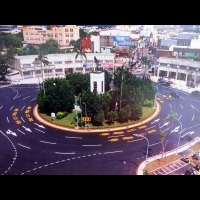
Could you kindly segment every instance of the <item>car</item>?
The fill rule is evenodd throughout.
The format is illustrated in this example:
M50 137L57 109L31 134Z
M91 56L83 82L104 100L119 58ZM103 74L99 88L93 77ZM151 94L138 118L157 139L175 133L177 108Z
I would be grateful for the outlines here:
M198 150L192 157L197 160L200 160L200 152Z
M141 66L136 70L139 72L141 72L143 70Z
M12 81L11 84L14 85L18 85L22 83L18 80L14 81Z

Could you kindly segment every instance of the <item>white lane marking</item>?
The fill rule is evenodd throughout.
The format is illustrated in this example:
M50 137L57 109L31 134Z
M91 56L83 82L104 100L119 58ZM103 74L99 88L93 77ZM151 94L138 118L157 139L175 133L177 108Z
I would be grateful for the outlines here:
M123 149L122 151L118 151L108 152L104 152L104 154L105 154L118 153L123 152Z
M180 96L179 97L184 100L186 99Z
M143 140L143 138L141 139L140 139L129 141L126 142L133 142Z
M118 135L114 136L108 136L108 138L119 137L124 136L126 135Z
M12 99L16 99L22 96L20 95L14 98Z
M161 118L155 120L150 124L152 124L159 121L160 119Z
M18 129L17 128L18 131L25 135L25 133Z
M15 106L13 106L9 109L12 110L12 108Z
M25 122L23 118L21 116L22 121Z
M18 143L18 145L23 147L25 148L32 149L29 147L25 146Z
M192 120L193 122L194 116L193 114Z
M162 143L163 142L157 142L159 143L155 143L148 146L154 146L154 145Z
M170 115L169 113L168 116L167 115L166 120Z
M163 124L160 128L161 128L169 124L169 122L167 122Z
M36 123L33 123L36 125L41 128L44 128L45 130L45 127Z
M36 130L44 133L46 132L40 130L36 128L35 127Z
M8 116L7 118L8 123L9 121Z
M181 136L181 138L182 138L187 135L190 134L191 136L194 132L193 130L192 132L188 132Z
M96 145L81 145L84 146L101 146L103 144L98 144Z
M76 154L74 153L66 153L58 152L54 152L57 154ZM70 159L69 158L69 160L70 160Z
M156 125L153 126L145 129L143 130L148 130L154 128Z
M16 96L12 99L15 99L18 95L18 90L14 89L15 88L11 88L17 92Z
M78 139L82 139L82 137L71 137L65 136L65 138L69 138Z
M182 115L180 115L179 120L181 119Z
M163 130L163 132L168 130L169 129L171 128L169 126L167 129Z
M23 110L25 106L22 106L24 107L20 110Z
M33 101L37 98L35 98L30 101Z
M172 109L172 106L169 102L169 104Z
M190 106L194 109L193 105Z
M1 109L3 106L0 107L0 108Z
M183 110L183 107L180 103L180 105Z
M200 112L197 108L194 107L194 109Z
M55 143L43 141L41 141L39 142L51 144L57 144Z
M22 99L24 100L30 97L31 96L28 96L24 98Z

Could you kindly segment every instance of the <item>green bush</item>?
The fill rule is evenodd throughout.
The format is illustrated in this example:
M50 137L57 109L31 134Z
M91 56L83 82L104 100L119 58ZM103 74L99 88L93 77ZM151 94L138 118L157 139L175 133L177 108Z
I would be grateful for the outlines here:
M143 102L143 106L146 107L152 107L154 103L152 100L149 100L147 99Z
M194 91L193 91L190 93L194 96L199 97L200 95L200 91L196 90Z
M67 117L67 112L58 112L56 115L57 120L58 119L61 119L65 117L66 115Z

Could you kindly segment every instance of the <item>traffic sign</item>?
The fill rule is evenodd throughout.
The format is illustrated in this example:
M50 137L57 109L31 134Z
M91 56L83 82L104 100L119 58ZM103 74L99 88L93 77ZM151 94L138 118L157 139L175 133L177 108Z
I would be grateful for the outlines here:
M82 117L83 122L84 121L88 121L87 122L91 121L91 117Z

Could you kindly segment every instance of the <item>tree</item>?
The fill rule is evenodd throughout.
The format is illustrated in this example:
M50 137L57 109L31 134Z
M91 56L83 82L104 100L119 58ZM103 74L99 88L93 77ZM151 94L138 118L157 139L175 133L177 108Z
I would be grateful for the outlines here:
M39 49L41 53L42 51L42 54L46 55L49 54L54 54L59 53L59 49L58 42L55 40L51 38L47 40L46 41L46 42L39 45Z
M83 74L79 72L77 73L67 74L66 76L66 80L68 80L70 84L74 89L75 93L75 95L79 95L77 94L82 93L83 90L87 91L90 87L90 75L88 74Z
M32 45L28 45L28 46L20 48L17 48L17 53L19 56L24 55L37 55L38 53L38 49Z
M101 126L104 119L105 119L104 112L105 111L101 110L94 116L94 120L100 124Z
M165 131L160 131L160 138L162 146L162 160L163 158L163 157L165 153L165 147L164 142L166 135ZM166 157L164 158L166 159ZM165 160L165 161L166 161L167 160Z
M112 111L108 112L108 113L107 117L110 122L113 123L113 121L115 121L118 117L118 115L116 111Z
M45 99L41 90L39 93L37 97L38 108L39 108L41 112L45 112L45 113L49 114L52 112L56 113L62 111L60 112L65 112L69 113L71 112L73 108L74 98L74 92L73 88L66 79L62 78L53 78L45 80L44 88L45 86Z
M34 59L33 64L40 65L42 74L43 83L43 87L44 97L45 95L45 90L44 83L44 79L43 64L44 66L49 65L49 62L47 56L43 55L39 50L38 53L39 53L37 58L35 58L35 61Z
M4 44L6 48L17 48L22 46L22 38L21 38L14 34L6 34L8 35L4 37Z
M112 74L110 74L107 70L103 70L103 71L105 75L105 92L109 91L110 89L110 85L109 84L111 83L112 79Z
M167 140L165 144L165 148L167 144L170 136L171 135L174 124L175 119L177 118L178 114L171 110L169 116L168 115L167 120L171 123L170 132L167 138Z

